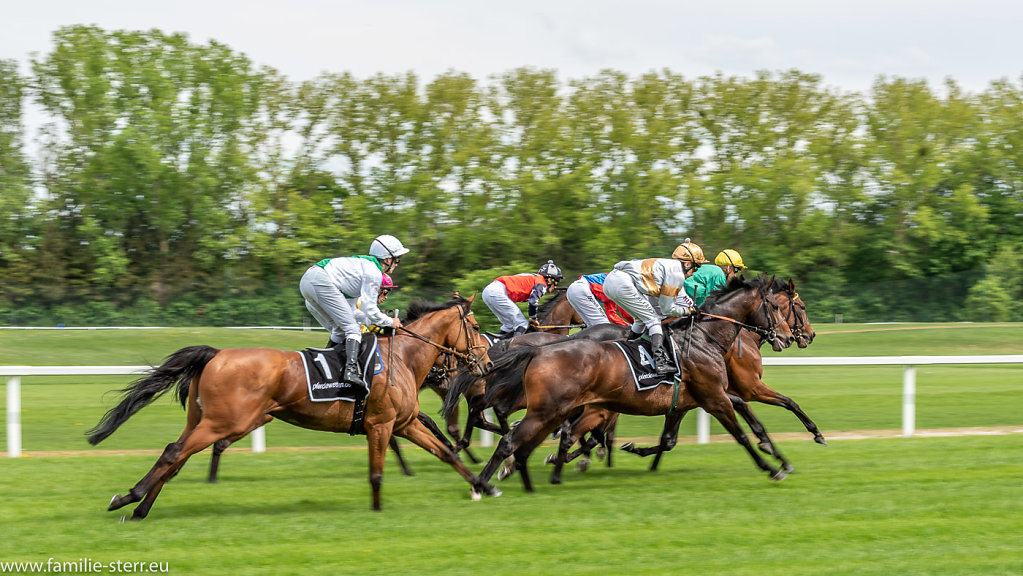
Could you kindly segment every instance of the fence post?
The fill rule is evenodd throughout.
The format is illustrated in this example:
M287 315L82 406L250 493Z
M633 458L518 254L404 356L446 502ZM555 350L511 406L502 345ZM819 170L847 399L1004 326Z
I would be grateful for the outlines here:
M701 408L697 408L697 440L698 444L705 444L709 443L710 431L710 418L708 413Z
M494 441L493 433L488 430L481 430L480 439L480 443L481 447L489 447L493 446L493 439ZM484 411L484 415L487 420L491 422L495 422L496 418L492 409L488 408Z
M903 417L902 428L904 437L910 437L914 434L915 428L915 366L905 364L903 376Z
M261 426L252 431L250 435L252 442L252 451L255 453L262 453L266 451L266 444L265 427Z
M21 417L20 380L20 376L12 376L7 379L6 394L7 409L6 413L7 423L7 447L8 457L20 457L21 453Z

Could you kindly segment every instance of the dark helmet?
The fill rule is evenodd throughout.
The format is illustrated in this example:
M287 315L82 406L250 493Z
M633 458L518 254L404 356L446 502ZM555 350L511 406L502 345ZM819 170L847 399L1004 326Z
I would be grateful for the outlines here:
M540 267L537 273L549 279L553 279L556 283L564 278L561 269L552 262L554 261L549 259L547 263Z

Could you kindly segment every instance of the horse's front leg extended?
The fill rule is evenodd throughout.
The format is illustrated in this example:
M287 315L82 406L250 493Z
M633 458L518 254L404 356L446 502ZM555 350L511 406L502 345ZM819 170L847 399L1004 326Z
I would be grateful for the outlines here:
M728 397L732 404L733 408L747 423L759 441L758 448L765 453L774 456L782 464L782 469L789 473L795 470L792 464L783 456L770 438L765 428L762 423L756 416L749 404L739 397L728 393Z
M704 403L703 408L717 419L741 446L745 448L759 468L769 473L771 479L781 480L788 476L784 470L775 469L764 460L750 442L746 434L739 425L735 417L735 413L728 398L722 392L721 397Z
M392 434L393 420L384 423L372 425L366 429L369 458L369 478L372 495L372 510L381 511L381 491L385 457Z

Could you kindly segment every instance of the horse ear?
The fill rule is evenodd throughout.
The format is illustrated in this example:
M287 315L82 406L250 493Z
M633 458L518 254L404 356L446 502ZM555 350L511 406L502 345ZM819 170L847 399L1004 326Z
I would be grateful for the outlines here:
M473 294L467 299L471 307L471 305L474 300L476 296L476 292L474 290Z

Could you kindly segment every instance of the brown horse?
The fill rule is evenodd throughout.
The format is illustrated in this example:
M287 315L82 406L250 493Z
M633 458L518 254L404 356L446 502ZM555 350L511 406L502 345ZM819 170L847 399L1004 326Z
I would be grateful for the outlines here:
M300 353L262 348L218 349L207 346L190 346L172 354L164 364L125 388L122 400L89 433L89 442L95 445L110 435L133 414L176 385L179 401L188 408L186 426L178 440L168 446L151 470L124 496L115 495L108 507L110 511L141 500L130 518L139 520L147 516L164 483L180 469L190 456L220 440L240 438L259 425L276 418L304 428L336 432L350 432L356 415L353 402L313 402L309 399L303 362ZM471 312L472 299L459 298L419 312L417 317L410 310L408 326L393 337L381 339L382 371L373 377L370 393L365 401L362 427L367 437L373 510L381 510L380 493L386 447L392 434L408 439L454 467L477 491L487 486L466 468L460 459L419 420L418 387L442 350L459 354L481 375L488 360L480 345L478 326Z
M726 390L735 410L742 416L758 439L761 451L777 458L786 472L794 470L791 463L777 450L763 426L747 404L754 400L770 403L778 397L788 400L789 404L778 401L778 405L795 406L798 415L803 413L794 402L768 388L751 370L758 370L761 375L760 348L766 341L765 336L742 330L725 357L728 374L728 386ZM588 452L598 441L593 438L583 442L582 436L588 432L596 432L597 439L612 434L618 413L591 404L569 425L563 427L557 454L548 456L545 462L554 465L550 483L560 484L563 465ZM805 348L815 335L806 317L805 305L799 298L791 279L786 290L776 290L769 295L776 305L788 311L786 321L800 346ZM685 412L677 411L666 416L665 428L658 446L647 448L637 448L630 442L620 447L625 451L644 456L656 454L651 470L656 470L662 452L672 449L677 441L678 429ZM755 352L744 355L735 353L741 343L755 342ZM569 449L578 440L584 445L581 449L570 453ZM803 414L804 419L816 430L816 426ZM588 463L584 460L582 468Z
M762 381L763 371L761 348L765 342L763 337L745 331L729 349L725 356L728 378L728 391L746 402L757 402L783 407L793 412L804 426L814 436L814 441L822 445L827 444L818 427L794 400L772 389ZM787 290L787 298L779 304L786 310L786 323L790 326L797 345L804 349L815 339L815 332L807 317L805 304L796 291L794 283L789 279ZM629 443L622 446L623 450L642 456L655 455L650 470L656 470L663 452L670 451L676 444L683 413L667 415L659 446L645 448L636 447ZM768 437L759 435L761 450L781 460L785 470L792 471L793 467L780 453Z
M763 277L753 281L736 278L704 302L704 311L732 320L700 323L698 330L686 329L693 322L689 319L676 320L668 325L671 340L689 340L682 354L682 386L662 386L642 393L627 384L629 367L615 344L582 340L560 341L537 347L523 347L510 351L496 361L493 371L496 377L486 393L498 395L505 381L499 376L505 371L511 372L514 380L520 366L526 366L520 380L526 395L526 414L520 423L503 438L478 478L477 493L495 494L495 489L487 483L504 460L513 454L526 491L533 491L526 463L533 450L567 418L590 404L623 413L641 415L661 415L698 406L715 416L745 449L760 469L775 479L784 479L786 473L771 466L761 458L736 420L732 403L725 391L727 380L724 353L744 326L771 335L773 346L779 350L791 344L794 338L780 308L770 299L769 294L780 290L782 283Z

